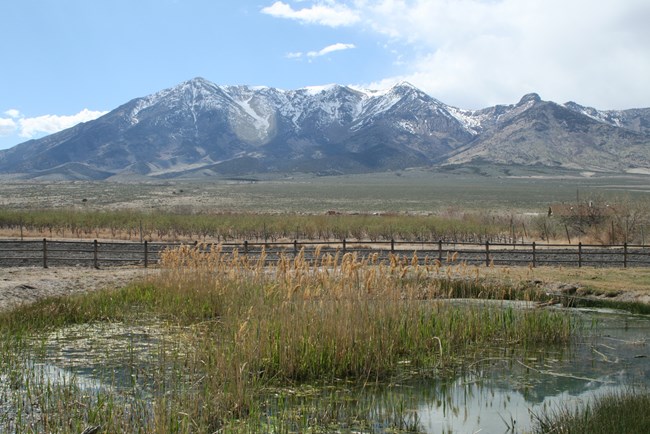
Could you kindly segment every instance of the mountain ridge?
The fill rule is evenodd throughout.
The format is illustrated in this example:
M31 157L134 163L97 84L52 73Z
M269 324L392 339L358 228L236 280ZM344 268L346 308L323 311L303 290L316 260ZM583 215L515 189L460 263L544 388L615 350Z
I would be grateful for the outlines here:
M0 172L22 178L104 179L129 176L162 177L239 175L255 173L304 172L327 174L373 172L408 168L480 163L513 164L611 172L650 169L650 108L602 111L572 102L561 104L543 100L538 94L526 94L516 104L492 106L479 110L467 110L447 105L405 81L383 90L371 90L335 84L290 90L261 86L223 86L198 77L160 91L129 101L97 119L42 138L25 142L0 152Z

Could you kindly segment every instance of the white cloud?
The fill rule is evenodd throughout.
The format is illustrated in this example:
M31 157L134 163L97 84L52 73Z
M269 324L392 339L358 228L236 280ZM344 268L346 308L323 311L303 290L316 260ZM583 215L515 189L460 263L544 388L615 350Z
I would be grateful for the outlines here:
M22 117L21 116L20 111L16 109L10 109L6 111L5 110L4 114L14 119Z
M345 43L336 43L325 47L320 50L316 51L302 52L293 52L287 53L286 57L290 59L299 59L305 57L314 58L324 56L334 52L347 50L356 48L355 44Z
M307 56L312 57L318 57L326 55L333 52L347 50L356 48L354 44L344 43L337 43L328 46L318 51L311 51L307 53Z
M18 127L16 123L13 119L7 118L0 118L0 136L7 136L15 133Z
M318 24L332 27L347 26L351 25L360 21L360 17L356 12L345 5L331 1L316 4L308 8L295 9L290 5L281 1L277 1L270 6L262 8L261 12L275 17L295 20L307 24Z
M87 109L83 109L82 111L76 114L67 116L51 115L45 115L31 118L21 117L14 124L20 137L25 138L32 138L42 134L51 134L71 127L79 123L93 120L101 116L107 112L93 111Z
M307 20L306 16L318 7L333 11L346 10L346 16L358 18L348 23L382 36L389 52L395 51L395 63L389 67L399 66L402 72L399 76L386 77L377 84L389 84L401 80L407 80L445 102L467 108L479 108L494 104L516 102L524 93L537 92L545 99L563 102L570 100L604 109L650 107L650 88L647 84L650 68L650 3L646 0L600 0L596 7L592 0L330 0L317 2L310 8L295 10L287 4L279 2L268 8L276 11L270 15L332 26L323 20Z

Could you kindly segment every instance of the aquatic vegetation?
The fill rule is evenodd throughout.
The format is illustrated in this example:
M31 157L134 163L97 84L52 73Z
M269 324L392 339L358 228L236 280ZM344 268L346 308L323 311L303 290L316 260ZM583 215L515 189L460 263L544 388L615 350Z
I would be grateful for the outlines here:
M534 432L540 434L544 433L573 434L628 433L633 434L650 432L650 414L648 410L650 406L650 394L646 392L636 392L631 390L623 392L617 392L598 397L576 408L568 406L562 406L554 410L550 410L536 416L537 423Z
M504 299L534 300L543 296L526 287L504 288L481 278L477 268L448 264L395 257L382 263L377 257L360 258L351 253L321 254L309 260L301 253L284 257L275 265L267 267L263 253L256 259L224 252L216 245L208 249L184 247L164 253L161 273L147 281L121 289L47 300L0 315L0 393L7 395L8 409L0 427L39 431L80 432L87 425L100 425L103 432L122 431L127 425L130 432L282 431L341 426L380 431L386 428L411 432L418 430L418 420L402 398L379 402L349 402L334 393L329 405L282 406L278 399L268 400L268 396L288 396L286 386L315 385L320 389L347 381L359 388L372 383L386 384L399 378L434 377L469 369L493 350L530 348L540 345L566 345L575 329L575 320L560 311L514 307ZM38 366L53 365L65 370L68 376L54 377ZM460 297L485 298L493 302L460 303L448 300ZM69 352L58 350L68 339L76 350L72 364ZM86 378L99 379L100 385L88 385Z

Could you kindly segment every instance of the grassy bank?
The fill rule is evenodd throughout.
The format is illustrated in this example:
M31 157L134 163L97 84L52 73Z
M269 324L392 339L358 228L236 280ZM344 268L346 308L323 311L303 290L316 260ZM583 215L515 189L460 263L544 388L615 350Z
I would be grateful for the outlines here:
M0 427L32 431L79 432L87 425L101 425L101 432L185 432L305 430L317 426L325 432L343 424L365 430L382 420L380 427L408 430L417 428L417 420L409 419L403 402L349 404L335 400L324 406L290 409L269 411L268 397L282 401L283 388L307 384L330 385L346 381L359 387L370 382L387 382L405 376L436 376L464 370L493 350L517 350L567 343L575 327L571 319L560 312L513 308L503 304L452 303L441 299L456 297L503 299L536 299L543 296L528 288L497 286L481 280L473 268L408 265L397 261L376 264L372 258L362 261L351 254L338 256L322 255L310 262L301 255L284 259L272 268L236 255L221 254L217 248L208 256L188 247L165 253L163 260L164 270L159 278L117 290L40 302L0 315L1 390L14 418L0 421ZM98 358L96 375L109 385L92 392L73 381L56 381L34 366L45 366L52 333L85 324L89 326L73 347L85 349L80 359L87 364ZM89 335L108 327L110 339L129 336L122 351L98 350L102 345L88 343ZM152 343L141 350L140 339Z
M621 268L569 267L551 267L546 266L533 268L525 267L491 268L481 268L481 274L484 278L506 286L519 285L523 282L540 282L552 292L560 292L552 287L561 284L568 284L576 287L575 292L568 297L561 297L561 301L569 301L573 307L597 307L618 309L640 314L650 314L650 269L638 267L625 269Z

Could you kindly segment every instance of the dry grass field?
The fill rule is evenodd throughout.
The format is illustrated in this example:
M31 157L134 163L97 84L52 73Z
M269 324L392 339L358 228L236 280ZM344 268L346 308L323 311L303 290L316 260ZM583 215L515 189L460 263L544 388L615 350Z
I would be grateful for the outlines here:
M544 215L549 203L573 202L578 194L581 198L604 197L610 200L626 197L641 201L646 200L650 191L650 177L513 177L505 178L418 171L394 173L331 177L308 176L250 180L240 179L201 181L154 181L137 183L5 181L0 184L0 210L48 210L107 211L116 210L187 215L204 212L263 213L270 215L321 215L333 210L345 214L439 215L454 218L469 212L487 215ZM507 281L537 280L550 287L566 284L576 285L591 295L650 303L650 269L606 269L546 267L531 269L527 267L483 267L479 272L487 277ZM25 269L0 269L0 308L45 296L122 285L128 280L141 277L144 271L138 269L110 270L29 268ZM113 234L105 228L83 237L110 239ZM1 236L18 237L21 231L14 229L2 231ZM24 234L39 237L42 233ZM557 240L564 239L561 232Z

